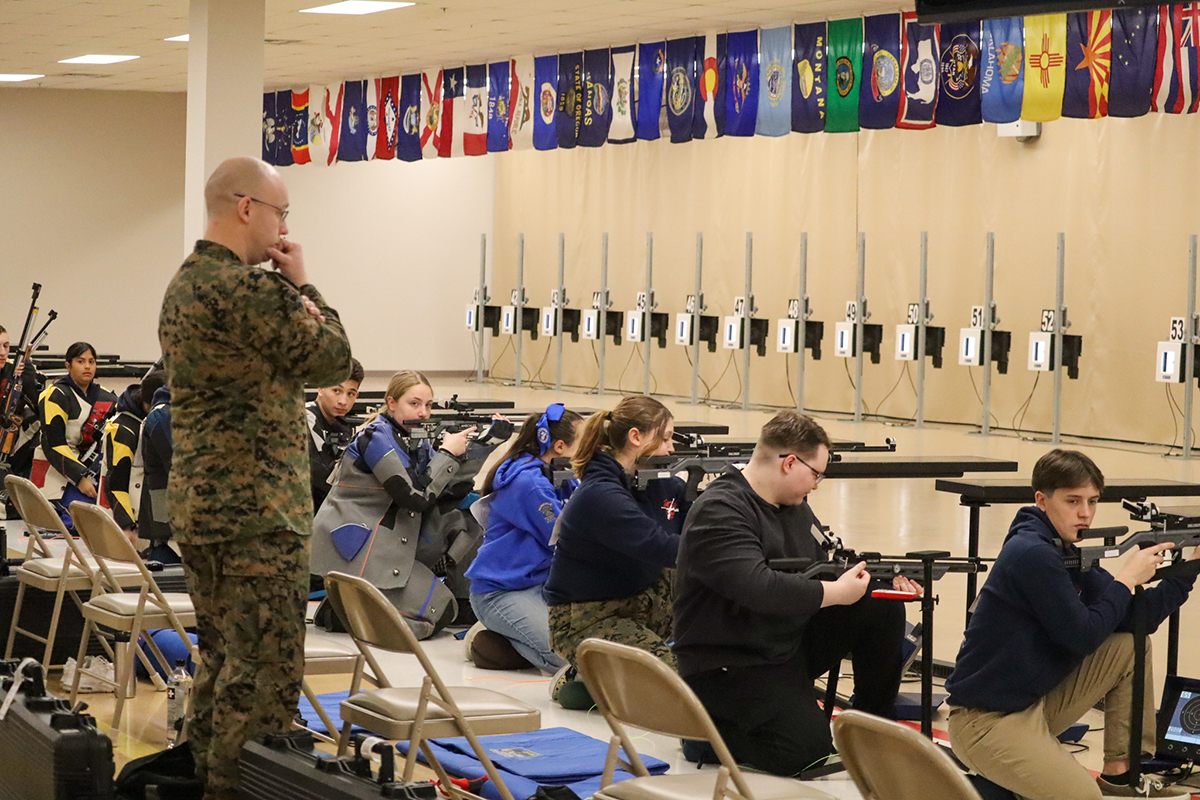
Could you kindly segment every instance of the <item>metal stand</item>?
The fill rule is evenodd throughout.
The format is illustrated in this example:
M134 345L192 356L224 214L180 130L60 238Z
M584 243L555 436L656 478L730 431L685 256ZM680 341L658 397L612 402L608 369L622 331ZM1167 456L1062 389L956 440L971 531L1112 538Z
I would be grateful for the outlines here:
M702 314L707 310L703 297L702 284L703 254L703 234L698 231L696 241L696 258L694 300L691 325L692 337L692 345L691 405L698 405L699 368L700 352L700 322Z
M986 240L984 319L982 363L983 371L981 404L983 416L981 430L982 435L990 435L990 401L992 350L992 332L999 321L996 317L993 297L994 281L994 232L988 232Z
M1193 234L1189 239L1189 262L1186 331L1184 350L1184 364L1185 368L1184 387L1184 425L1182 458L1191 460L1192 444L1191 438L1193 407L1193 385L1196 367L1194 350L1198 331L1196 305L1197 261L1197 235Z
M1070 324L1066 317L1067 311L1064 302L1065 264L1065 233L1059 232L1057 236L1056 293L1053 337L1054 349L1053 364L1054 382L1052 443L1058 444L1061 440L1062 367L1064 335Z
M480 241L480 266L478 290L478 302L476 310L476 329L473 334L476 341L478 357L476 372L476 384L482 384L484 379L484 369L486 361L484 354L484 345L485 341L483 320L485 307L490 300L487 289L486 272L487 238L486 234L481 234Z
M556 296L554 305L556 344L556 375L555 390L562 391L563 342L563 310L567 303L564 282L565 258L565 234L560 232L558 254L558 280Z
M749 410L750 404L751 325L751 320L757 310L754 304L754 299L752 287L753 253L753 235L750 231L746 233L745 278L745 314L741 322L743 329L743 373L742 410Z
M864 355L864 334L867 311L867 299L865 295L865 234L861 232L858 235L858 243L855 327L855 344L856 358L855 375L854 422L861 422L863 417L862 387Z
M928 239L928 231L922 231L920 239L920 258L919 289L916 352L917 358L917 407L915 427L919 429L923 428L925 416L924 407L926 356L926 328L933 315L929 313L930 303L927 293Z
M523 280L524 264L524 236L522 232L518 237L517 285L516 292L514 333L515 339L515 357L516 363L515 386L519 388L522 384L522 346L523 322L523 311L526 298Z
M605 394L605 366L607 322L607 312L611 304L609 298L609 289L607 280L608 262L608 232L602 233L600 292L600 301L597 337L599 341L598 364L598 388L597 395L603 397Z
M644 385L643 394L650 396L651 380L651 331L652 327L653 311L657 304L654 300L652 284L653 270L653 233L648 231L646 249L646 306L642 329L642 340L644 359Z
M801 232L799 297L801 306L799 323L797 327L796 346L797 373L796 382L796 410L803 411L804 406L804 380L807 319L812 313L809 308L809 297L807 293L807 255L808 243L807 232Z

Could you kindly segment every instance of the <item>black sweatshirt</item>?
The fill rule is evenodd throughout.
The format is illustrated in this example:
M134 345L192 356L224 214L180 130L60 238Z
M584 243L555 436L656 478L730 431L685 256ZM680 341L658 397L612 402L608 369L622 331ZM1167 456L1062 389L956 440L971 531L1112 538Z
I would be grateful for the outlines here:
M807 501L797 506L775 507L756 494L741 473L733 468L712 482L695 502L685 521L677 564L674 615L674 647L680 674L687 676L723 667L780 664L794 657L809 619L820 609L824 593L820 581L768 568L769 558L825 558L812 532L816 519Z

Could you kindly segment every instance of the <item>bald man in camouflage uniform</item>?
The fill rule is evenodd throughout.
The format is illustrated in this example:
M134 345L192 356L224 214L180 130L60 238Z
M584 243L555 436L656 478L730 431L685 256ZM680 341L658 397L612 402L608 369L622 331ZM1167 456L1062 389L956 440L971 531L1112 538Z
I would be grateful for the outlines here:
M172 529L181 549L190 592L196 608L201 663L196 678L188 730L199 776L206 781L205 800L233 800L237 795L237 764L243 742L265 732L287 731L295 713L303 674L303 653L312 513L303 386L338 385L351 373L351 349L338 317L308 280L300 246L286 239L287 189L276 170L256 158L236 158L219 165L206 185L207 231L168 286L158 328L172 395L174 454L167 496ZM254 266L270 259L275 273Z

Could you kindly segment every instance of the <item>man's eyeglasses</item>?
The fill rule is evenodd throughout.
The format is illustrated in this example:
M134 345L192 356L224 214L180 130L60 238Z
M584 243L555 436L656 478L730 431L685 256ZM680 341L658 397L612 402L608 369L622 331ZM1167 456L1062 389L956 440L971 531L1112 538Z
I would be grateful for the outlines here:
M805 466L813 473L814 479L814 484L818 484L823 481L825 477L825 473L817 470L797 455L793 453L778 454L781 459L791 456L795 457L797 461Z
M287 217L290 211L252 196L236 193L232 195L240 199L247 198L256 203L267 206L272 209L277 213L279 221L283 222Z

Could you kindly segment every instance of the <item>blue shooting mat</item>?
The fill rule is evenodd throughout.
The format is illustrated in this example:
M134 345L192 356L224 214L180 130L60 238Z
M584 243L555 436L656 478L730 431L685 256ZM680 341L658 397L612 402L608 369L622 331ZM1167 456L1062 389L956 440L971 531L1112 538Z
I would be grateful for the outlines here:
M349 697L351 693L348 690L317 695L318 700L335 725L339 726L339 731L326 731L325 726L313 706L303 694L300 695L298 706L299 713L303 717L308 728L313 731L336 737L338 736L342 722L340 716L340 704ZM355 726L352 731L360 731L364 729Z

